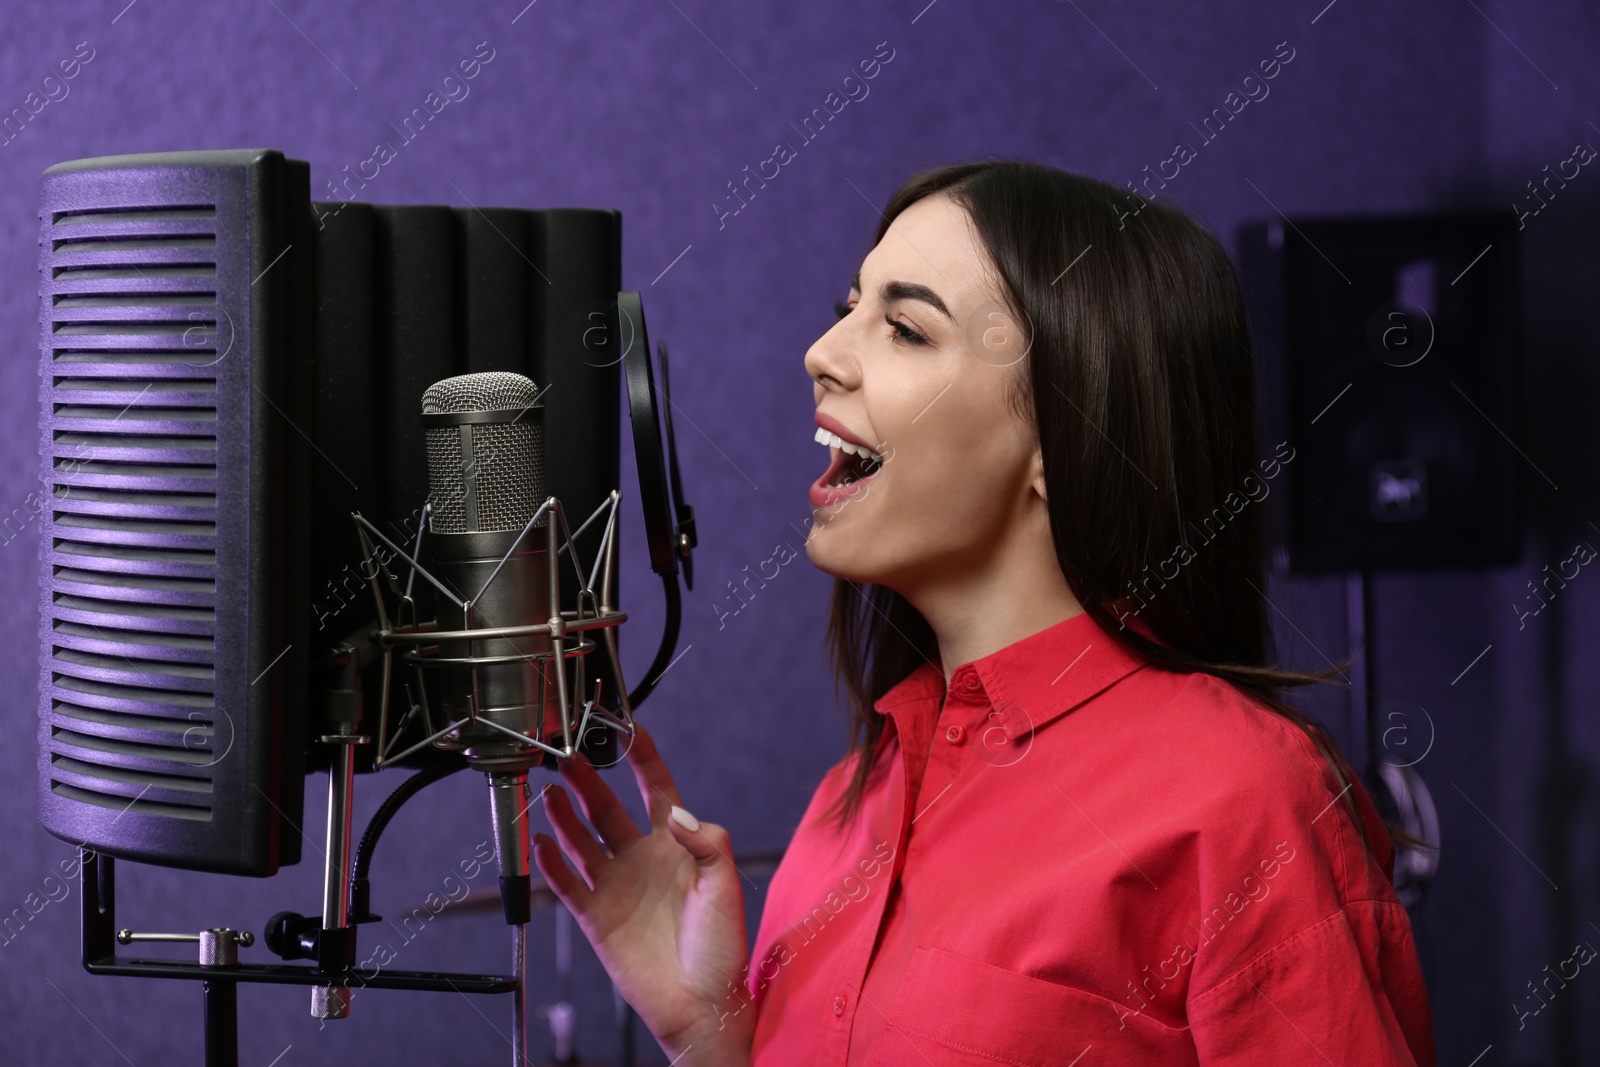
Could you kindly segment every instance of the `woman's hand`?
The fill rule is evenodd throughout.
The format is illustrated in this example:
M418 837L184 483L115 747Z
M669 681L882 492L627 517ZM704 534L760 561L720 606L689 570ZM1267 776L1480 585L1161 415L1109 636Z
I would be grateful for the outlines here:
M593 766L580 755L561 767L563 776L599 836L598 842L580 820L566 791L552 781L544 791L546 814L560 844L541 833L533 836L533 860L556 896L572 913L618 989L671 1058L695 1050L680 1063L747 1063L755 1017L744 989L748 958L742 890L725 829L705 822L691 830L671 814L681 798L650 736L636 724L636 739L627 757L649 814L650 833L644 834ZM578 868L569 869L561 853Z

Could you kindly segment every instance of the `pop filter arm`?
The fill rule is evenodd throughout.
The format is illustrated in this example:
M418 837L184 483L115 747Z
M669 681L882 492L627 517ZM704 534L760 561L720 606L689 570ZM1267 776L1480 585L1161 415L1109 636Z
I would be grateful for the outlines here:
M692 548L697 544L692 508L683 501L672 427L670 395L663 389L660 394L667 404L667 446L664 453L649 344L640 294L636 291L618 292L618 311L620 343L640 487L640 499L651 568L662 579L666 601L666 615L661 642L655 658L629 697L629 706L635 710L650 693L671 662L681 624L681 595L678 585L678 560L683 559L685 578L692 589ZM662 386L667 384L666 352L662 346ZM673 475L669 485L667 470L668 459Z
M691 551L698 544L692 507L684 500L675 439L672 403L670 397L668 354L666 344L663 340L657 344L661 366L661 394L668 404L664 411L668 462L670 471L671 491L674 512L677 523L674 542L683 564L685 587L693 591L693 564Z

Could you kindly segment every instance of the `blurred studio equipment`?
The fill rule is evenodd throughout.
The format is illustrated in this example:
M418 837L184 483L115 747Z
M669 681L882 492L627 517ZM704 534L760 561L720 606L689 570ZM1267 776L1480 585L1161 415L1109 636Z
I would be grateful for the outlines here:
M620 213L595 209L482 209L311 201L309 166L268 148L99 157L51 166L41 178L40 255L41 457L40 818L50 833L82 847L84 964L92 973L201 981L207 1064L237 1063L237 986L259 982L309 986L314 1017L344 1019L359 987L512 995L516 1064L525 1060L524 931L539 893L528 872L529 775L581 751L599 765L617 761L637 711L674 651L695 529L678 481L669 402L664 441L641 299L620 289ZM378 840L398 808L430 784L469 766L485 774L504 918L514 929L510 975L459 974L359 967L360 925L371 922L369 872ZM243 916L230 928L150 934L117 928L114 875L129 863L265 878L300 860L306 774L329 772L321 912L270 917L254 962L243 962L262 917ZM654 663L631 692L617 653L620 408L625 387L652 570L660 577L667 611ZM351 801L359 775L410 767L355 844ZM196 962L122 957L117 947L143 941L197 942ZM659 396L668 398L663 345Z
M1431 847L1401 849L1395 859L1396 890L1409 909L1419 905L1439 867L1439 824L1431 796L1418 767L1434 743L1434 719L1421 706L1382 700L1373 664L1377 624L1370 591L1375 573L1502 566L1514 562L1521 552L1520 459L1506 442L1519 436L1516 407L1521 321L1519 233L1512 213L1495 211L1395 217L1299 218L1246 226L1240 230L1241 272L1253 327L1267 444L1285 441L1292 447L1265 513L1278 568L1292 574L1345 575L1349 648L1361 651L1351 675L1350 752L1380 810Z

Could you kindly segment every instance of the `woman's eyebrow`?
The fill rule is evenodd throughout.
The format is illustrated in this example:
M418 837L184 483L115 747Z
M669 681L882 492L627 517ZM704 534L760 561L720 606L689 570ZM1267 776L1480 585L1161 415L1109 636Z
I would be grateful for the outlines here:
M898 281L891 281L883 284L880 290L880 299L884 304L897 300L914 300L928 304L953 322L953 316L941 298L931 289L921 284ZM851 288L860 292L860 275L858 271L851 279Z

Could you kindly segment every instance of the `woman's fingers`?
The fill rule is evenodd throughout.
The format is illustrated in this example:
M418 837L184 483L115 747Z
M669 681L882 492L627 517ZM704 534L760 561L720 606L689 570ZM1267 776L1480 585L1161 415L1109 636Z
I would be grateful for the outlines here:
M562 789L554 783L549 783L544 791L546 814L563 852L576 863L589 887L597 885L597 874L610 857L579 820L570 799Z
M682 804L672 777L649 734L636 723L634 743L626 754L653 826L658 827L666 824L672 806Z
M532 839L532 854L535 865L552 891L574 916L581 916L587 913L594 893L582 878L568 867L555 840L543 834L535 833Z
M561 765L562 776L576 794L584 815L614 853L642 836L632 817L593 766L580 754L576 754Z
M598 772L581 754L561 764L562 777L577 796L578 805L601 839L597 843L581 822L569 796L552 782L546 789L546 812L562 851L574 861L589 886L596 884L596 874L612 856L643 836L633 819ZM672 777L648 732L636 724L634 742L626 754L645 803L652 828L669 825L672 808L680 804L680 797ZM718 852L714 836L700 830L689 831L693 845L687 843L681 822L673 833L703 865L714 862Z
M699 822L695 817L683 808L674 805L669 807L667 825L675 838L695 859L701 868L710 868L722 863L732 866L730 838L725 829L719 825Z

